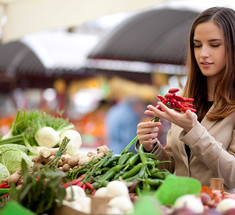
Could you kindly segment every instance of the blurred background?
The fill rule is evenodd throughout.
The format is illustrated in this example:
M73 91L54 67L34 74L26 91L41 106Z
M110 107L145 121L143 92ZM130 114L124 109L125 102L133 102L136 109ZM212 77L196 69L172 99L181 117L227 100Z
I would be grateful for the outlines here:
M0 93L0 135L6 134L17 110L42 110L53 115L57 115L58 111L64 111L63 116L71 120L83 138L83 149L95 149L100 145L106 144L112 148L118 153L135 137L137 122L150 119L143 114L147 104L155 104L157 100L156 94L165 94L170 87L182 88L186 82L185 62L189 30L194 19L202 10L214 6L226 6L235 8L235 0L213 0L209 1L193 0L101 0L92 1L87 0L0 0ZM165 136L169 126L169 122L163 122L160 138L162 143L165 144ZM114 147L115 143L120 145L119 149Z

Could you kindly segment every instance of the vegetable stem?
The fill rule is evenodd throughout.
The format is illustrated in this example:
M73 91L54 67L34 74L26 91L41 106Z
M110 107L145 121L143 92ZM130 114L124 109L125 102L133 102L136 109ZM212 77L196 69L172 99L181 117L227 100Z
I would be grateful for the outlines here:
M132 140L124 149L121 153L121 155L125 153L125 152L129 150L129 149L138 139L139 135L136 135Z

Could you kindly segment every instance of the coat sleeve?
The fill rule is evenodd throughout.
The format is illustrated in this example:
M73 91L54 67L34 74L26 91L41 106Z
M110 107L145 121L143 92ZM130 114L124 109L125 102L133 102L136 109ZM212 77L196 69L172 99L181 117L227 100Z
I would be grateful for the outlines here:
M235 179L234 181L235 175L235 132L233 129L231 136L231 142L228 148L226 150L222 143L217 141L213 136L211 136L204 126L202 126L199 122L187 133L183 130L180 135L180 140L189 146L196 157L209 167L213 172L217 176L224 179L224 184L229 188L235 188ZM219 134L222 135L224 134Z
M165 149L159 141L158 140L154 147L150 152L156 156L158 160L163 161L172 161L169 163L164 163L159 166L159 169L164 170L162 169L167 169L169 172L174 173L174 161L172 156L171 149L170 145L167 145ZM137 141L135 147L137 152L138 151L139 141ZM169 130L168 134L169 136L169 132L170 132Z

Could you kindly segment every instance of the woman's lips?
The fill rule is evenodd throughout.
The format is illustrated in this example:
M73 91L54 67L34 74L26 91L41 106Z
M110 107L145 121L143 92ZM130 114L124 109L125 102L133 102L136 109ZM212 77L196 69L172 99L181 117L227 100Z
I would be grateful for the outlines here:
M212 64L213 66L213 63L205 62L201 62L201 66L204 68L207 68L211 66Z

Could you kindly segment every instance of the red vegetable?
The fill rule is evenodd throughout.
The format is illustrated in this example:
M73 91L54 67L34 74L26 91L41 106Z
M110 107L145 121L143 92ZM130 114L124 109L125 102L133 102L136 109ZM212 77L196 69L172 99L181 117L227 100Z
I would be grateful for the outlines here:
M160 96L162 95L157 95L157 96L161 101L165 100L164 97Z
M165 93L165 98L168 99L172 98L177 95L173 94L167 93L166 95Z
M80 182L80 178L79 178L77 179L76 179L70 182L72 184L70 185L75 185L79 183Z
M192 98L186 98L186 102L193 102L195 100Z
M168 92L171 93L175 93L179 91L179 89L177 88L171 88L171 90L170 88Z
M177 101L186 102L186 99L180 96L176 95L174 97Z
M7 184L8 183L2 183L1 185L0 183L0 188L4 188Z
M90 182L85 182L86 187L92 190L93 190L93 188L92 184L88 183Z

